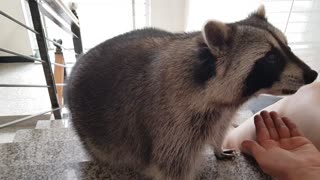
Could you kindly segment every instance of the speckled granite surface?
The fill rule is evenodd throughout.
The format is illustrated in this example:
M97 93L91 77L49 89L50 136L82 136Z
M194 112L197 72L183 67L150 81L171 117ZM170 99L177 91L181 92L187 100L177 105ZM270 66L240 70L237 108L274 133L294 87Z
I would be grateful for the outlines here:
M104 180L149 180L149 178L145 177L140 174L129 169L115 169L106 165L100 165L94 162L86 161L73 163L58 163L48 164L32 165L2 166L0 169L0 179L23 179L27 180L34 179L43 179L66 180L85 180L89 179ZM234 160L226 161L218 161L211 155L196 179L199 180L267 180L271 178L263 174L257 167L252 165L253 161L242 156L239 157Z
M20 166L31 165L52 164L56 164L76 162L86 161L90 159L88 157L78 141L61 141L43 142L26 142L10 143L0 144L0 169L7 166Z
M74 140L78 140L78 137L74 131L74 130L67 128L61 128L57 129L29 129L21 130L17 131L15 136L14 138L14 142L24 142L43 141L59 141Z
M69 120L65 119L63 120L39 120L36 125L36 129L42 129L59 128L67 128L71 127L71 124Z
M135 172L128 169L115 169L106 165L100 165L90 160L78 141L36 141L34 142L18 142L14 143L0 144L0 179L27 179L25 180L36 179L75 180L94 179L100 180L104 179L109 180L147 180L148 178L142 176ZM271 179L261 172L252 159L249 159L242 156L237 157L233 160L216 160L214 154L206 154L207 160L202 166L201 170L197 179L202 180L216 179L221 180L260 180Z
M141 175L139 173L129 169L116 169L107 165L102 165L92 161L83 148L77 136L68 121L40 121L36 127L40 129L20 130L17 132L13 143L0 144L0 179L11 180L21 179L24 180L40 180L44 179L57 180L85 180L89 179L96 180L148 180L148 178ZM197 180L266 180L271 178L264 174L252 159L244 156L239 156L232 160L217 160L209 149L204 156L206 160L201 167L199 173ZM66 122L69 128L65 128Z

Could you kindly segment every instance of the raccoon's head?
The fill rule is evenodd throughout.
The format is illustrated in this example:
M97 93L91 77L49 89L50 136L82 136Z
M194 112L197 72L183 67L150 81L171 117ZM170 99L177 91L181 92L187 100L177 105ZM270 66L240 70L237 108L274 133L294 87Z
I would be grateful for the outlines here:
M303 85L313 82L317 77L317 72L313 70L296 56L291 50L283 33L268 22L265 16L265 11L262 5L258 10L245 19L238 22L227 24L215 21L209 21L204 27L202 34L205 43L199 46L199 52L203 54L209 54L205 51L210 51L212 58L203 58L201 59L214 61L209 68L203 65L199 80L206 81L208 94L212 94L214 99L219 99L219 102L231 103L237 100L245 99L261 93L265 93L277 95L294 93ZM208 76L215 76L212 78L205 78ZM214 73L208 73L213 70L214 68ZM220 93L221 97L217 97Z

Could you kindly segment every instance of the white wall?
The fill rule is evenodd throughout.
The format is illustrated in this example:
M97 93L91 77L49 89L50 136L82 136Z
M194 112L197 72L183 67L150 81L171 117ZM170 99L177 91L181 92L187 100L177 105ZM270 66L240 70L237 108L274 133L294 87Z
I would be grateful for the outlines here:
M227 21L231 22L235 20L239 20L247 16L251 12L257 8L261 2L261 0L245 0L245 2L236 0L151 0L151 26L156 27L170 31L178 32L181 31L188 31L201 30L205 22L211 19L217 19L221 21Z
M1 15L0 16L0 46L1 48L5 48L26 55L32 55L32 50L28 33L26 29L9 20ZM25 22L26 22L24 18L23 7L22 1L26 1L24 0L0 0L0 10L13 17L19 21L25 24ZM10 56L12 55L6 53L0 52L0 56Z
M186 0L151 0L151 26L174 32L180 32L185 30L186 15L187 5Z
M188 8L188 16L186 24L186 30L191 31L197 30L201 30L204 24L209 20L216 20L224 22L233 22L245 18L252 12L257 9L261 2L261 0L203 0L187 0L189 5Z

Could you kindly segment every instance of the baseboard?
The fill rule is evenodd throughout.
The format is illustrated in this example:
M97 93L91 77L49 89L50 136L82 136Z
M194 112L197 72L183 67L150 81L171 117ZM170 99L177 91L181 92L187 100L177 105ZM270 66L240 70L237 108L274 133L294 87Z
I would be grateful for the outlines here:
M19 56L0 56L0 63L21 63L25 62L28 63L33 62L35 61Z

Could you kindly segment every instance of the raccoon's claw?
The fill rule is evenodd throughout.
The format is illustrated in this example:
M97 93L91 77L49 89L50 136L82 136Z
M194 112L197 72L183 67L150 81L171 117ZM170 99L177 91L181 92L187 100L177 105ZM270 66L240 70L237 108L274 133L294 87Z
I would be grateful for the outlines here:
M223 150L219 153L215 153L216 158L220 160L226 160L235 158L237 155L237 154L236 150L232 149L221 149Z

